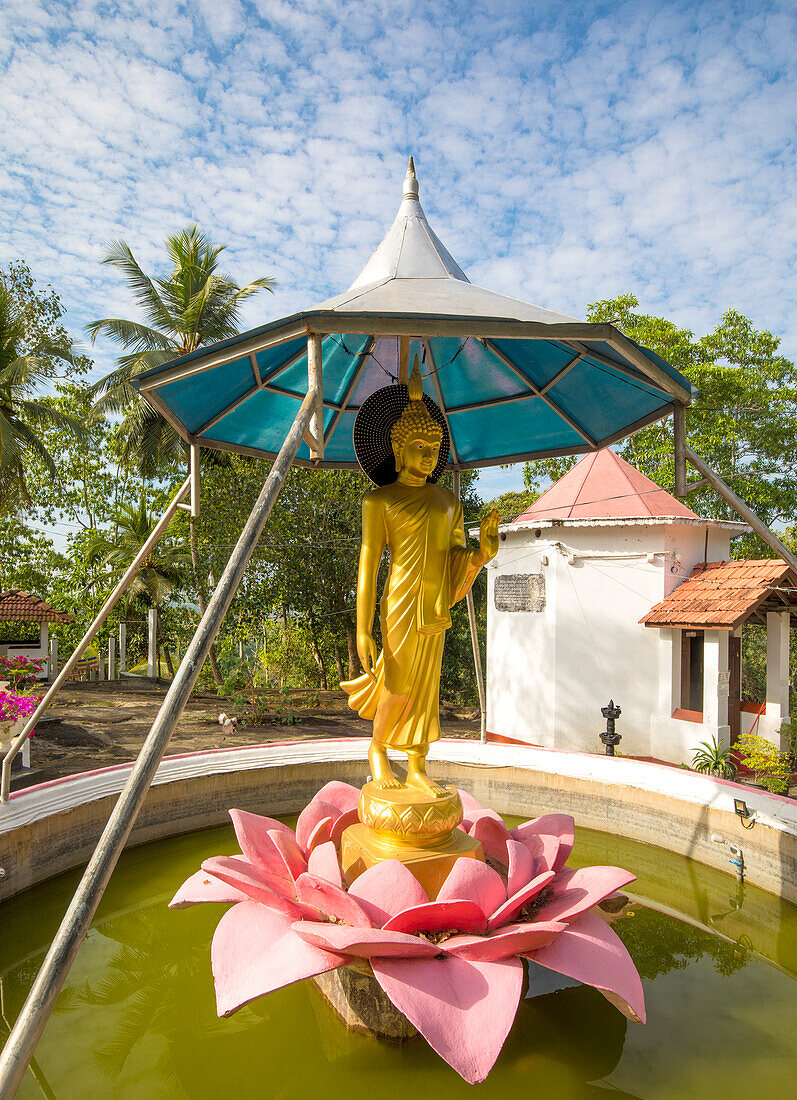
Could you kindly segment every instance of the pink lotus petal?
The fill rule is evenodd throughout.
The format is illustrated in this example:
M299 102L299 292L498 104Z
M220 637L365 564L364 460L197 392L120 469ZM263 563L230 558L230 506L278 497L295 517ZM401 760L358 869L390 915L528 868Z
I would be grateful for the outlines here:
M258 815L237 809L231 809L229 812L240 848L247 860L255 866L261 866L265 871L270 867L268 862L274 847L268 832L278 831L286 833L293 837L293 831L283 823L275 819Z
M349 887L349 894L356 898L375 925L380 927L392 917L406 909L427 903L429 900L423 888L404 864L397 860L391 859L374 865L361 874Z
M227 867L238 866L240 870L260 880L271 889L280 894L291 899L295 897L294 877L285 857L273 838L282 834L279 830L267 829L257 833L256 841L252 842L255 827L250 822L239 822L236 831L240 828L239 842L242 837L247 849L243 856L219 857L233 860ZM296 844L291 834L285 838L286 845ZM270 819L255 819L259 821L267 821ZM247 815L250 819L256 815Z
M471 1085L484 1080L495 1062L514 1020L523 981L523 964L518 958L487 962L473 962L450 956L441 959L405 960L377 958L372 961L373 972L382 988L392 1002L424 1036L435 1051Z
M393 930L409 934L442 931L481 932L486 931L486 918L484 913L475 902L465 900L443 901L439 900L405 910L393 917L383 926L385 931Z
M290 877L294 880L307 869L306 859L294 836L288 833L271 829L269 836L272 842L282 857Z
M491 914L507 900L505 887L499 874L486 864L474 859L462 857L457 859L438 894L437 901L466 900L475 902L487 916Z
M329 841L313 848L308 859L308 870L311 874L324 879L341 889L343 888L343 879L335 845Z
M296 839L301 849L307 853L310 836L320 821L328 817L333 822L340 814L336 807L321 800L316 796L305 808L298 817L296 829Z
M540 874L545 871L553 870L557 863L561 863L560 856L561 843L559 837L548 834L543 834L538 836L531 835L521 842L526 846L533 859L536 874Z
M333 822L331 817L326 817L321 819L318 823L312 830L307 841L306 850L308 854L312 853L313 849L321 844L328 842L331 837L331 827Z
M177 909L189 907L194 904L208 902L231 903L248 900L248 896L241 891L200 870L194 873L178 890L169 904L169 908Z
M558 873L552 884L554 899L539 910L538 916L539 920L561 920L569 923L615 891L635 880L636 876L621 868L610 866L593 866L574 870L566 870Z
M315 795L311 803L319 800L337 809L341 813L346 813L357 808L359 797L361 792L357 787L340 781L333 780L324 785Z
M458 790L463 809L464 819L461 827L466 832L475 819L483 813L485 809L476 798L466 791L459 789Z
M325 924L308 921L297 921L292 926L297 935L306 942L320 948L346 955L366 958L385 957L418 958L435 956L440 953L441 948L430 943L426 940L399 932L373 928L353 928L342 925Z
M354 928L372 928L371 922L363 909L353 897L324 879L305 872L296 882L298 901L317 910L328 919L341 921Z
M528 848L521 842L509 839L506 844L508 857L508 871L507 894L510 898L534 879L534 861Z
M555 871L546 871L539 875L511 897L492 914L488 921L488 930L492 931L512 921L524 906L535 899L548 884L552 882L555 877Z
M560 814L549 814L523 823L512 830L511 834L514 839L525 842L533 836L554 836L558 838L559 842L556 859L550 868L556 871L560 870L568 859L574 845L575 829L574 819L570 815Z
M290 919L254 902L247 901L235 906L224 915L218 925L212 941L212 964L216 993L218 1016L227 1016L243 1005L275 989L335 968L345 961L339 956L317 948L300 939L292 930Z
M480 842L485 855L506 866L508 859L506 846L509 834L500 816L492 811L482 811L481 815L475 819L468 831L469 835Z
M333 824L330 831L330 840L337 846L339 846L343 832L350 826L358 823L359 819L357 808L356 807L352 810L341 814Z
M559 922L540 922L532 924L528 923L509 925L487 936L456 936L444 942L441 946L446 953L471 960L488 961L527 953L547 945L561 932L566 929L566 925Z
M587 913L580 917L547 946L533 952L530 956L535 961L548 968L596 988L625 1015L634 1022L644 1023L646 1016L643 990L639 975L629 954L617 935L599 916Z
M248 866L242 867L245 861L231 857L213 857L202 862L202 870L217 878L222 882L234 887L251 899L275 911L293 919L299 919L310 914L314 916L315 912L275 891L263 882L256 870Z

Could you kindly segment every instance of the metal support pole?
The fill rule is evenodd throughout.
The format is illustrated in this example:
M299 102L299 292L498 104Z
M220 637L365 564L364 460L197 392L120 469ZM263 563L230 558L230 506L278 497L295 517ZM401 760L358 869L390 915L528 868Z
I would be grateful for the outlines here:
M399 339L399 382L407 386L409 374L409 358L410 338L402 335Z
M322 372L322 339L320 335L311 334L308 338L307 352L308 374L308 390L315 393L313 410L309 425L309 444L312 460L323 460L324 450L324 430Z
M119 672L120 674L127 671L126 659L126 623L119 623Z
M176 512L179 504L189 489L189 479L186 479L132 562L123 575L56 678L15 740L3 759L0 787L0 801L7 802L9 797L11 764L37 722L70 674L122 595L128 587L143 561L148 557Z
M199 518L200 513L200 495L201 489L199 456L200 450L199 446L191 443L189 453L190 498L190 514L193 519Z
M466 595L466 602L475 672L476 676L480 710L480 738L483 744L486 740L486 706L485 689L474 602L472 590L471 588ZM461 491L461 474L456 469L453 473L453 492L459 502Z
M685 455L689 462L718 493L753 529L756 534L797 573L797 558L778 538L749 507L686 443L684 447Z
M0 1057L0 1100L11 1100L19 1086L71 966L86 933L170 739L258 541L299 446L313 409L316 395L311 391L305 398L267 478L175 676L128 779L86 869Z
M678 404L674 406L673 415L674 449L674 495L681 500L687 495L686 459L685 450L686 441L685 426L685 406Z
M116 639L112 634L108 640L108 654L107 675L108 681L116 680Z
M157 654L157 608L148 608L148 653L147 676L152 679L158 679L159 673Z

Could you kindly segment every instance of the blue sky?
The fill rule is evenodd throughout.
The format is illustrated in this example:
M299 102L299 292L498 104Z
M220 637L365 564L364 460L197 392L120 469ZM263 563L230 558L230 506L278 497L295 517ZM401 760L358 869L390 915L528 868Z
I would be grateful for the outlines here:
M393 220L409 152L415 155L424 209L438 234L474 283L579 317L593 300L634 290L644 307L704 333L731 306L782 336L784 353L795 355L793 273L797 255L795 145L797 6L792 2L531 2L486 0L478 5L421 0L226 0L101 2L58 0L3 0L0 10L0 96L6 116L0 129L0 263L20 257L62 294L73 335L96 316L131 315L131 304L117 275L97 263L107 241L124 236L145 268L160 264L162 238L192 220L228 247L226 267L240 282L264 273L278 279L278 291L247 306L246 327L319 301L348 286ZM485 472L483 493L520 484L519 473ZM96 351L98 375L113 362L110 346Z

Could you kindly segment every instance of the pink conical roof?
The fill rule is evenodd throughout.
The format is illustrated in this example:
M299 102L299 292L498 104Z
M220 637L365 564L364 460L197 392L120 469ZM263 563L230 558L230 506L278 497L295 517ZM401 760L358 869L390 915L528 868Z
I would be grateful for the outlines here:
M542 519L558 519L649 518L654 517L700 519L693 511L609 449L609 447L587 455L582 459L513 522L519 523Z

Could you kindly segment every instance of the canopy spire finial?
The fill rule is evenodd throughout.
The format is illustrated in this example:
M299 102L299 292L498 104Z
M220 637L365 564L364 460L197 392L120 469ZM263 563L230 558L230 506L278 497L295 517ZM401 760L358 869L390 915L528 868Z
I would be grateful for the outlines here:
M419 191L418 182L415 173L414 157L410 156L408 164L407 173L404 182L403 199L412 199L418 201Z

